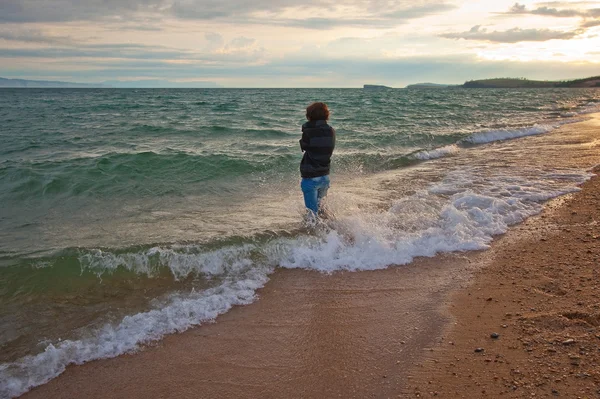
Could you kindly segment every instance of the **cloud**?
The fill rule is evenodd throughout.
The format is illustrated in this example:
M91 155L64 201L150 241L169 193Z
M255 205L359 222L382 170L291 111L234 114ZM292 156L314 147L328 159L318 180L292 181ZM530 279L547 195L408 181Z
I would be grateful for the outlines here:
M313 17L315 18L291 19L273 19L262 23L266 24L289 27L293 27L318 30L329 30L334 28L347 26L362 27L366 28L375 27L382 29L391 28L403 22L400 19L395 21L377 18L342 18L338 19L334 18L329 18ZM253 23L259 24L261 22L255 19Z
M206 49L209 51L213 51L215 50L223 47L225 42L224 39L221 34L212 32L207 32L209 33L205 33L205 40L207 41L207 45Z
M583 6L594 5L594 6L598 5L598 1L548 1L550 2L545 2L535 3L539 6L556 7L564 7Z
M151 45L114 43L104 44L81 44L32 49L28 48L0 48L0 58L43 58L59 60L63 62L77 63L76 59L84 59L87 64L97 63L104 65L118 59L122 65L127 60L138 61L147 65L151 62L168 63L178 62L192 64L213 63L256 63L264 57L265 49L257 45L255 39L243 37L236 38L229 42L225 42L218 34L207 34L208 38L212 39L204 49L196 50L183 50L165 46Z
M240 25L245 24L268 25L287 27L293 27L318 30L327 30L342 26L348 26L385 29L393 27L413 19L417 19L446 12L457 7L442 1L436 1L424 0L413 2L405 0L396 2L392 4L382 0L356 0L344 3L343 7L354 7L356 16L361 17L342 16L338 14L340 3L334 0L319 1L315 0L302 1L296 0L260 0L232 6L229 2L210 3L210 7L206 8L199 7L197 2L176 3L171 6L170 12L178 18L192 20L223 20ZM279 13L287 10L294 10L299 17L295 18L285 17ZM336 15L333 17L309 16L319 10L318 14L323 14L326 10L328 15ZM259 13L268 13L269 17L257 16Z
M581 25L582 28L590 28L598 26L600 26L600 19L596 19L598 20L591 20L583 22Z
M426 4L418 6L414 6L400 9L389 12L385 12L383 15L384 17L396 19L416 19L424 17L431 15L453 10L457 7L451 4L441 3L437 4Z
M49 35L40 30L34 29L20 28L6 29L0 28L0 40L30 43L49 44L55 45L56 44L66 44L72 42L72 38L68 36L61 36Z
M48 77L57 80L88 82L92 81L144 79L192 80L213 81L229 87L360 87L376 76L379 82L396 87L402 87L407 84L423 81L432 81L442 83L461 83L467 80L503 76L526 76L533 79L563 79L575 77L591 76L597 73L598 64L588 63L569 64L558 62L546 62L484 61L468 54L458 54L453 56L437 57L419 57L388 60L367 59L360 57L353 59L334 59L328 58L318 59L302 57L288 57L262 65L215 66L205 65L172 64L157 62L128 61L124 64L114 60L106 64L90 66L83 64L78 68L65 69L63 65L47 65L38 63L25 67L20 63L12 70L3 65L1 76L8 77L24 77L43 80Z
M591 17L593 18L600 17L600 8L586 9L574 9L572 8L560 9L547 6L548 5L529 10L524 4L515 3L506 14L518 14L536 15L562 18L585 17ZM562 5L562 2L557 4Z
M217 20L240 24L262 24L303 27L313 29L327 29L339 25L355 26L386 27L406 21L446 12L457 7L444 0L402 0L391 2L384 0L351 0L341 4L336 0L133 0L46 0L42 2L37 0L2 0L2 13L0 13L0 23L51 22L99 20L126 23L134 16L150 16L156 19L156 25L164 18L173 18L191 20ZM351 9L356 17L349 16L337 17L340 9ZM302 17L296 18L284 17L284 12L294 12ZM143 30L152 29L152 25L145 23L141 25ZM336 17L310 16L323 14L336 15ZM128 24L132 28L137 24Z
M242 37L238 37L233 39L232 39L230 43L228 44L229 48L237 49L242 48L246 48L252 45L256 42L256 40L252 38Z
M515 3L509 12L512 13L516 14L527 13L526 6L518 3Z
M164 0L50 0L46 1L28 0L2 0L2 11L0 15L0 22L55 22L85 20L93 20L111 18L120 19L135 12L159 12Z
M0 49L1 58L51 58L64 61L68 58L108 59L182 59L186 57L187 53L181 51L171 50L160 50L138 45L103 45L83 46L76 48L58 48L28 49Z
M113 25L115 29L121 31L131 31L154 32L159 32L164 30L162 26L149 24L143 25L145 24L138 24L126 23L124 24L118 23Z
M474 40L498 43L538 42L553 40L568 40L573 38L582 33L580 30L563 32L546 29L527 29L515 28L504 31L490 31L478 25L466 32L452 33L441 34L441 37L452 39Z
M530 10L524 4L516 3L513 5L507 13L501 13L504 15L534 15L561 18L575 18L579 17L585 20L580 24L580 28L583 30L600 25L600 8L583 9L575 8L555 8L560 7L586 6L591 4L596 5L599 3L595 2L589 2L585 1L568 3L556 1L557 2L537 3L538 7Z

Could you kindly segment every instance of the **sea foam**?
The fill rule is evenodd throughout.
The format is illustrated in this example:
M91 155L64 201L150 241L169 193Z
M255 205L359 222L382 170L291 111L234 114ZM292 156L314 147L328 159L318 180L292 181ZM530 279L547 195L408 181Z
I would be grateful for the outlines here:
M315 234L286 238L280 237L261 244L246 244L207 251L197 246L156 247L135 253L118 254L101 250L83 251L80 257L81 266L100 275L122 268L152 277L156 267L168 267L176 279L192 275L221 276L220 285L203 291L174 294L150 310L125 317L118 324L108 324L77 339L64 340L47 346L43 352L21 358L15 362L0 365L0 398L14 397L59 375L70 364L80 364L96 359L113 357L136 350L139 346L161 339L164 335L182 331L214 319L236 305L245 305L254 302L256 290L264 286L275 267L309 269L324 272L373 270L410 263L417 256L431 257L442 252L477 250L488 248L494 236L506 232L509 227L542 210L542 201L579 190L578 186L593 175L577 170L559 169L542 172L538 170L520 170L518 176L490 175L489 171L473 167L449 172L443 179L412 195L397 199L385 210L360 210L344 214L343 209L333 209L340 217L316 229Z
M136 350L140 345L156 341L168 334L180 332L215 319L218 315L226 312L235 305L245 305L255 301L255 291L265 284L272 269L255 267L234 280L227 281L218 286L199 293L192 293L173 296L163 307L125 317L117 326L107 324L101 329L91 333L88 337L77 340L66 340L47 346L44 352L23 358L13 363L0 365L0 398L7 398L19 396L34 387L45 383L62 373L69 364L81 364L95 359L110 358Z
M454 155L460 152L462 146L466 144L485 144L547 133L563 125L580 121L582 119L572 118L566 118L566 119L554 122L553 124L538 124L527 127L515 129L500 129L483 131L474 133L460 140L454 144L449 145L429 150L422 150L408 156L411 159L419 161L426 161ZM578 113L571 115L576 116L587 112L585 108ZM596 105L591 112L597 112L598 107Z
M135 252L116 253L100 249L81 250L78 259L82 270L89 271L99 276L112 273L121 268L150 277L156 276L161 268L168 268L176 281L191 276L201 276L208 278L214 276L227 275L252 266L251 253L256 250L256 246L251 244L243 245L225 247L211 251L205 251L200 245L178 245L167 247L160 247L156 246L149 249Z
M577 112L577 114L583 115L588 114L600 112L600 103L598 102L590 102L592 101L588 102L580 108Z
M526 128L518 129L501 129L475 133L464 139L460 142L474 144L481 144L499 141L546 133L551 131L557 127L557 125L541 124Z
M436 159L447 156L457 154L460 150L456 144L446 146L430 150L426 150L420 151L410 156L414 159L422 161Z
M578 186L592 175L584 172L566 171L549 172L533 177L509 177L499 176L483 178L475 171L457 171L451 173L442 181L409 197L398 199L386 212L358 213L334 222L331 229L319 237L307 237L281 243L282 248L280 266L288 268L301 268L318 270L323 272L373 270L410 263L414 258L420 256L431 257L443 252L479 250L488 248L494 236L506 232L508 227L542 211L541 202L561 195L578 191Z

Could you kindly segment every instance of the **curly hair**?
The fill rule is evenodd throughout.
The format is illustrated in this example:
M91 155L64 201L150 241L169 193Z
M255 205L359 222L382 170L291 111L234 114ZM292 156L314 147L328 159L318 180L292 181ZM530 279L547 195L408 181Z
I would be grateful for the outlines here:
M315 102L307 107L306 112L306 117L310 122L314 122L320 120L328 120L330 113L328 108L326 104L322 102Z

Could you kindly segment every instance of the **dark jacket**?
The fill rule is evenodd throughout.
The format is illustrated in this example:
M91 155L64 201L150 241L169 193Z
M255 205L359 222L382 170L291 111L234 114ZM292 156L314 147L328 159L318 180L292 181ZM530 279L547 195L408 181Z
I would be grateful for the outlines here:
M330 171L330 159L335 146L335 130L323 120L313 122L307 122L302 127L302 138L299 145L304 153L300 166L301 176L304 178L310 178L328 175Z

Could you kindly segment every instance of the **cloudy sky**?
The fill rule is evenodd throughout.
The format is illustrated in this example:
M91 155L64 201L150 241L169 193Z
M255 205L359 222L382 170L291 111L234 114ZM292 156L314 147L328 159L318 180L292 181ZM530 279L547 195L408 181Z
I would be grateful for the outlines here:
M534 79L560 79L600 75L600 1L539 1L408 0L116 0L0 0L0 73L1 77L84 82L154 80L193 85L214 84L224 87L359 87L366 83L385 84L396 87L419 82L460 83L473 78L500 77L526 77Z

